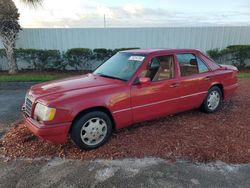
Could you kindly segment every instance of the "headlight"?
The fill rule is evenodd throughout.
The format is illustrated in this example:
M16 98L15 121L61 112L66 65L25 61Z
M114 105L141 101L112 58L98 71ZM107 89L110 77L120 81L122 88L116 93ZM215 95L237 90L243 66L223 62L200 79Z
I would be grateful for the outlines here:
M56 109L55 108L51 108L46 106L39 103L37 103L35 108L34 115L35 119L37 119L39 121L49 121L53 120L56 112Z

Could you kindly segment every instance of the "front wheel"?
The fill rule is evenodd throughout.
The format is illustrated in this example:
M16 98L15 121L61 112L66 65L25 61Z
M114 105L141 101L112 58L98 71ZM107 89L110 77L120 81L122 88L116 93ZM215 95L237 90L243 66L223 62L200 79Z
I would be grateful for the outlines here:
M220 108L222 100L222 93L220 88L216 86L215 86L211 88L210 88L206 97L202 105L202 108L204 112L208 113L212 113L218 111L219 107Z
M85 150L89 150L97 148L101 146L107 142L112 132L112 122L110 118L106 113L99 111L94 111L86 114L85 114L77 120L75 122L72 126L73 126L70 132L70 134L71 138L76 145L81 149Z

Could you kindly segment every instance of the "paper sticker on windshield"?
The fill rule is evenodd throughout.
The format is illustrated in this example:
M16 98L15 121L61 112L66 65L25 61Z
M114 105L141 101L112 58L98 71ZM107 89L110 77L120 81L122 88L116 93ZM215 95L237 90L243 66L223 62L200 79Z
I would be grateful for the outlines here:
M130 56L129 60L134 61L143 61L145 57L141 56Z

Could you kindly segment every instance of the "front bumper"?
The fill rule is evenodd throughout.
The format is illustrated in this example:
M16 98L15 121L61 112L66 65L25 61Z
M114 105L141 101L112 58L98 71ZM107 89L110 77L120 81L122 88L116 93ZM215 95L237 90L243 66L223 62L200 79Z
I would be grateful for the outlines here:
M72 122L49 125L40 124L40 123L36 121L31 118L23 116L24 121L26 125L34 135L35 135L42 139L52 143L61 144L65 143L67 139L68 133Z

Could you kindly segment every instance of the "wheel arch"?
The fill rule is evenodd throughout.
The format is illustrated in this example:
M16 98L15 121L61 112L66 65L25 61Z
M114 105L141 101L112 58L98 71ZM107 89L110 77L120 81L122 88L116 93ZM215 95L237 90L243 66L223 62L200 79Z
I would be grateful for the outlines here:
M105 113L110 117L112 124L112 128L115 129L116 125L114 118L112 115L111 111L107 108L103 106L95 106L97 107L93 107L85 109L81 111L77 114L73 120L70 128L69 131L70 132L72 128L74 123L81 117L86 114L90 112L96 111L100 111Z
M224 88L223 84L219 83L215 83L211 85L210 89L215 86L219 87L221 91L223 100L224 98Z

